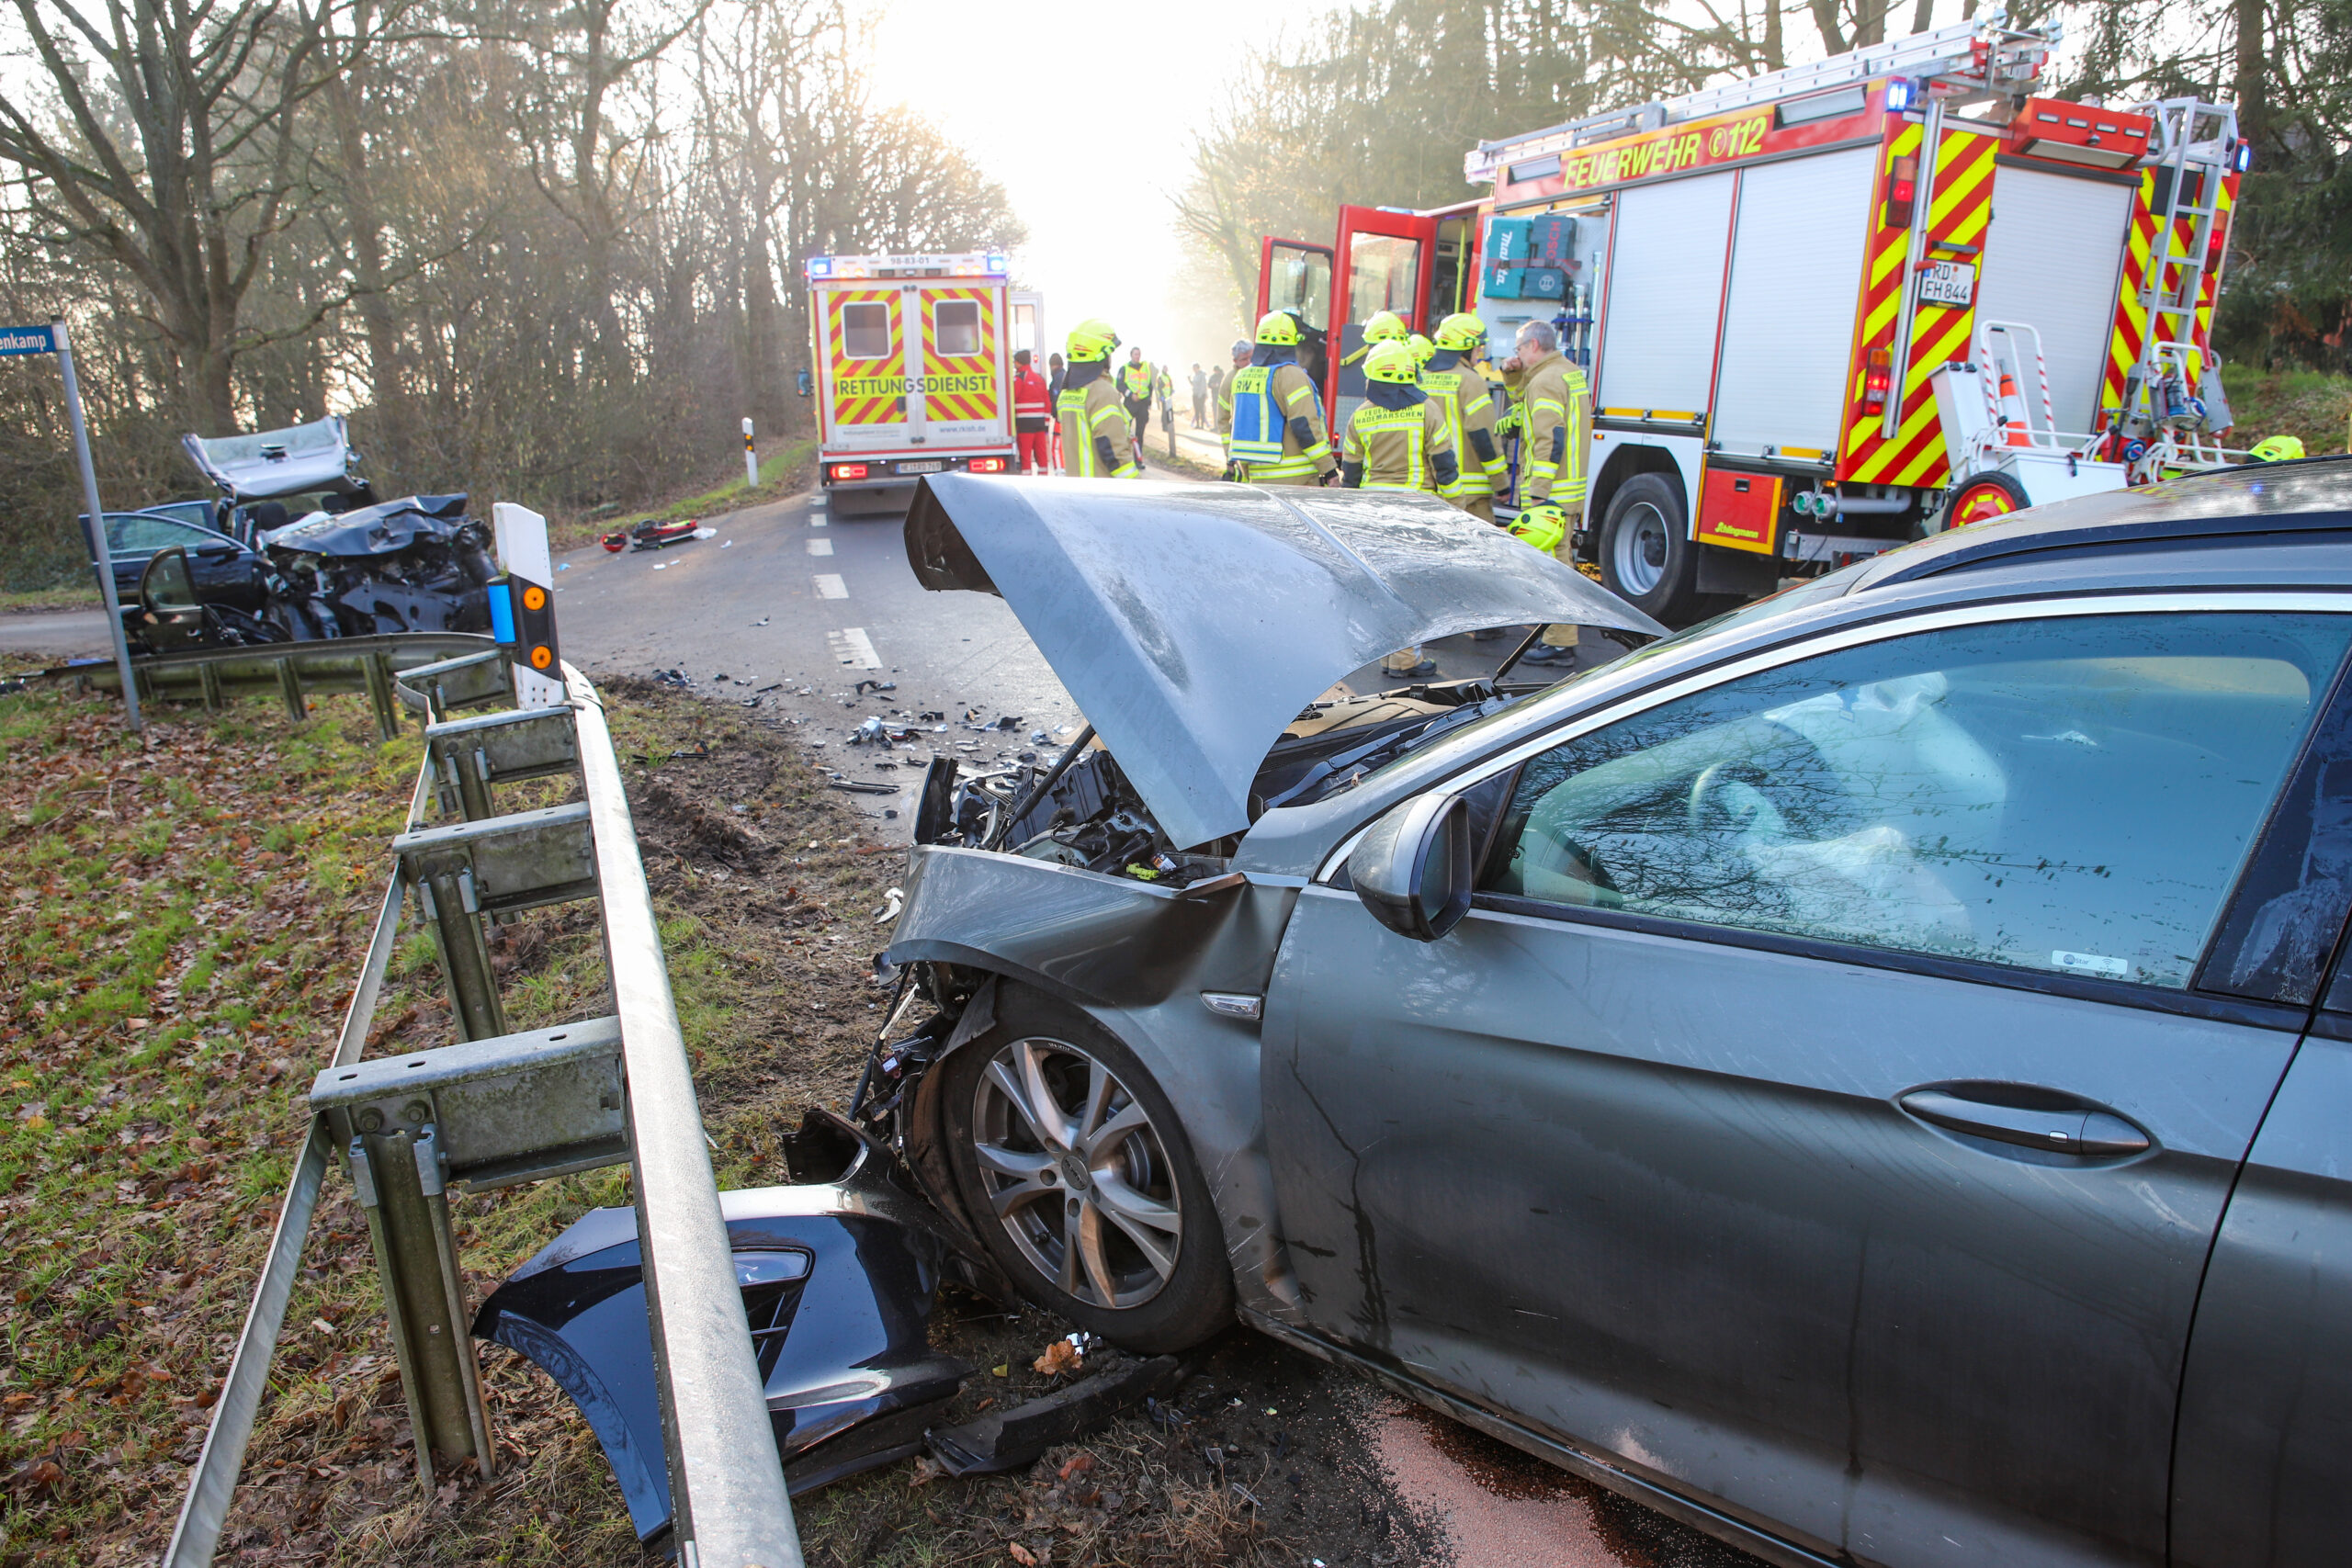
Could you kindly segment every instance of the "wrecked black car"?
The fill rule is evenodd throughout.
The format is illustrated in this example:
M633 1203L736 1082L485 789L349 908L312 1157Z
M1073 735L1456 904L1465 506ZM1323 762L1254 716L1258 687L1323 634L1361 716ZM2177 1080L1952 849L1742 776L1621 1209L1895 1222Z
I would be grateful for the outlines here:
M416 631L481 632L490 629L487 583L497 575L489 527L466 514L468 496L457 495L408 497L340 513L318 513L260 535L260 542L290 587L290 609L314 637Z
M490 626L486 583L496 574L489 527L468 515L463 494L410 496L381 502L358 470L361 456L350 447L345 420L335 416L287 429L219 438L184 437L190 460L223 494L215 517L220 530L266 556L277 573L265 616L299 639L416 631L484 632Z

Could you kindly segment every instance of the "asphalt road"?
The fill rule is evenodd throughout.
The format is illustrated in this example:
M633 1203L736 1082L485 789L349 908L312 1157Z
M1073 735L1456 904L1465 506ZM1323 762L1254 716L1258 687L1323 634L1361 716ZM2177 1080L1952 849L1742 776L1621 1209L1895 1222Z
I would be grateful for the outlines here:
M906 841L920 771L936 750L952 751L970 765L1008 762L1066 739L1086 722L1009 609L992 594L922 590L906 561L899 516L834 516L821 495L808 494L708 521L716 536L654 552L607 553L594 545L560 558L556 578L558 626L564 656L590 674L679 672L697 693L757 705L761 715L793 726L823 763L857 781L897 785L897 794L855 796L884 841ZM1447 678L1491 672L1514 643L1453 637L1427 649ZM912 744L886 750L845 742L868 717L922 724L928 732ZM1370 665L1348 678L1358 692L1387 684ZM1590 637L1584 659L1607 659L1615 647Z
M40 612L0 615L0 651L16 652L61 660L77 657L107 657L112 653L103 610Z

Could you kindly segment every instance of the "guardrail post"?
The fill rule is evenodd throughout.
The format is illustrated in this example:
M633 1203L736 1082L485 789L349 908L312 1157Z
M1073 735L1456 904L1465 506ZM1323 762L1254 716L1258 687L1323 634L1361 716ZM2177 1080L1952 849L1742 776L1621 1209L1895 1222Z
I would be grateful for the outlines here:
M392 689L393 682L389 657L381 652L365 655L363 668L367 688L377 720L380 740L389 742L398 738L400 730L400 717Z
M415 881L424 912L433 923L459 1036L469 1040L490 1038L506 1032L471 873L467 867L428 870Z
M222 689L216 666L209 664L199 667L199 680L203 703L208 711L219 712L222 705Z
M379 1111L362 1111L346 1157L370 1230L404 1394L410 1412L414 1454L421 1483L432 1488L435 1461L473 1457L486 1475L492 1461L478 1372L462 1304L442 1181L429 1123L387 1128ZM410 1110L427 1114L426 1102L419 1099Z
M307 705L296 661L291 658L283 658L277 662L278 688L289 719L299 723L308 718Z

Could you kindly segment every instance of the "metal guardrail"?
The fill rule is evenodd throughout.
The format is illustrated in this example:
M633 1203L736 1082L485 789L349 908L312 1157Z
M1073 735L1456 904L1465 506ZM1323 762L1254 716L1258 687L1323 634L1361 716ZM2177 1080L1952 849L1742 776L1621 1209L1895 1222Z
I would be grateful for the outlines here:
M450 712L509 694L504 657L483 638L465 637L458 656L404 669L396 697L424 716L426 750L368 951L331 1061L310 1092L312 1120L168 1551L164 1568L203 1568L214 1560L329 1163L341 1156L368 1216L423 1486L432 1488L435 1463L471 1457L486 1475L496 1462L448 1216L447 1190L494 1188L626 1161L631 1163L680 1562L689 1568L801 1568L802 1561L643 868L600 696L578 671L562 666L568 705L452 719ZM506 1033L482 924L514 909L583 897L599 900L615 1010L612 1018ZM394 694L386 664L421 649L411 637L214 651L145 664L206 694L280 682L274 661L300 661L300 682ZM435 930L461 1042L425 1051L362 1058L405 907ZM491 795L499 783L576 771L583 804L499 815Z
M404 672L421 666L498 650L492 637L475 633L408 632L141 656L130 662L141 700L200 700L215 710L230 696L275 690L294 719L307 717L307 695L323 692L363 692L368 695L382 739L394 739L400 728L400 706L394 688ZM78 679L101 691L119 692L122 679L114 664L93 662L53 667L34 677L53 682Z

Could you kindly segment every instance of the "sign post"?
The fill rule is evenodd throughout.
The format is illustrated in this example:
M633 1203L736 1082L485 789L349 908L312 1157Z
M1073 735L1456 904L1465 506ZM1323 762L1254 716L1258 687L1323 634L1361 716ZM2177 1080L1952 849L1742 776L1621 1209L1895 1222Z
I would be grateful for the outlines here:
M121 622L101 506L87 437L80 395L64 321L59 316L45 326L0 328L0 356L53 353L59 360L74 449L81 478L87 519L87 541L98 580L125 702L128 727L135 732L143 730L135 678Z

